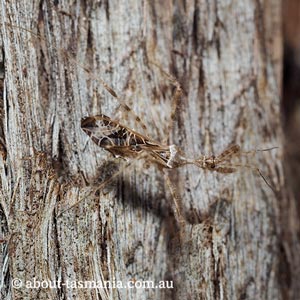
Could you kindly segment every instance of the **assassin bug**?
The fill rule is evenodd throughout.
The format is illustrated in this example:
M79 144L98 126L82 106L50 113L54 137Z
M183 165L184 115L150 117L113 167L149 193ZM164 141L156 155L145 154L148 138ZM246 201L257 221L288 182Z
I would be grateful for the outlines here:
M236 171L235 166L226 166L234 156L241 152L240 146L236 145L232 145L225 150L218 156L201 156L197 159L189 159L184 154L176 145L163 145L158 142L151 139L117 122L104 115L96 115L98 116L82 118L81 127L84 132L89 135L93 142L99 146L112 154L117 158L121 157L125 159L134 158L138 158L141 153L145 154L151 157L154 162L164 168L174 169L189 164L193 164L201 168L222 173L232 173Z
M161 143L142 134L104 115L97 115L82 119L81 123L81 127L85 133L89 135L93 141L100 147L108 151L116 157L127 159L135 159L146 158L157 164L162 170L175 169L187 165L195 165L200 168L219 173L227 174L236 172L239 167L244 167L252 169L258 172L268 186L272 189L272 187L267 181L258 168L250 165L240 164L233 163L233 159L243 154L253 153L259 151L266 151L271 149L258 150L246 152L242 152L240 146L235 144L227 148L216 156L212 155L208 156L202 155L194 159L188 158L180 148L173 144ZM119 103L122 108L131 114L145 131L146 127L143 122L104 80L97 76L90 75L90 71L84 66L79 63L71 56L66 52L64 52L69 61L77 65L87 72L91 78L98 81ZM165 75L176 88L172 101L174 105L171 114L168 131L171 131L176 114L176 107L182 93L180 85L175 78L163 70L158 64L151 62L159 68L161 72ZM167 182L170 187L177 209L177 215L180 215L179 208L179 198L174 187L165 171ZM41 36L29 30L21 28L23 30L29 32L38 38L43 39ZM9 24L10 27L15 27Z
M121 124L102 114L101 115L86 117L81 120L81 128L92 140L95 144L109 152L116 158L122 158L126 160L144 158L148 158L162 169L173 169L181 167L185 165L192 164L200 168L225 174L236 172L238 167L246 167L256 170L268 186L273 190L272 186L268 182L258 168L248 165L236 164L232 162L233 158L242 154L240 146L236 144L230 146L217 156L201 156L195 159L190 159L175 145L164 145ZM171 190L175 203L175 213L180 223L185 223L180 211L181 200L176 191L176 190L166 172L164 172L168 184ZM274 148L259 150L254 151L266 151L273 149ZM252 150L243 154L250 154Z

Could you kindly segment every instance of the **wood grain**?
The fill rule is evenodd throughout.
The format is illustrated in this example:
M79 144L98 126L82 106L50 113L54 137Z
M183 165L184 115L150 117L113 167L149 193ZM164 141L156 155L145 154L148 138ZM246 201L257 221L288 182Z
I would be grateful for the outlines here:
M10 261L2 266L2 299L284 299L296 299L298 269L294 247L300 247L294 230L298 225L297 216L290 210L284 214L292 225L284 231L292 236L293 244L282 235L282 211L293 206L294 200L286 189L281 157L283 138L280 121L281 65L282 46L280 1L107 1L52 2L47 1L1 2L1 31L5 56L5 78L3 102L2 125L7 157L0 156L2 226L9 236L8 242L0 245L2 261ZM279 146L279 151L259 153L254 159L278 192L273 193L260 177L248 170L228 175L206 172L195 167L184 168L170 175L181 196L186 225L180 229L172 213L172 198L161 171L145 162L134 162L126 169L122 161L109 162L111 156L89 141L80 128L81 118L102 113L140 131L131 113L120 113L117 102L95 78L100 77L145 121L150 136L161 141L166 139L194 157L221 153L229 144L238 143L246 150ZM131 280L173 280L174 289L72 289L65 286L59 289L12 289L8 286L13 278L28 280L94 281L117 280L125 283ZM176 123L171 133L166 132L171 112L173 87L168 80L150 61L154 61L179 80L184 91L176 118ZM120 178L99 191L97 187L116 169L122 170ZM283 281L280 272L284 269L287 276ZM38 33L40 38L22 28ZM90 70L90 76L80 65ZM78 201L78 205L65 210Z

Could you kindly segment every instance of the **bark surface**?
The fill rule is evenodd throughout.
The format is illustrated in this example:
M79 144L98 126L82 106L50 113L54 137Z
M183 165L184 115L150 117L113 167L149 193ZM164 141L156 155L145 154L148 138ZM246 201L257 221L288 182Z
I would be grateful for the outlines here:
M3 43L5 68L1 112L1 147L0 166L1 182L0 207L1 229L5 238L0 245L1 265L1 299L296 299L299 288L298 223L295 202L287 187L282 165L283 137L280 120L280 103L282 63L281 8L280 1L97 1L1 1L1 32ZM246 157L240 159L243 164L258 165L276 191L272 191L253 170L244 167L232 175L218 174L190 166L170 173L171 178L181 199L182 212L187 224L179 226L174 217L172 196L160 170L149 161L132 162L129 166L93 144L80 128L81 117L104 114L159 141L179 145L191 158L203 154L220 154L229 144L239 143L245 151L278 146L276 151L259 152L248 162ZM60 288L26 288L25 284L32 283L38 281L62 282L73 286L80 281L113 282L167 281L175 287L171 289L145 288L72 288L62 284ZM177 110L175 126L168 131L174 88L166 76L150 62L155 62L178 79L184 92ZM133 115L119 108L119 104L96 78L105 80L147 125L147 132L143 132ZM119 177L106 184L102 183L119 169ZM14 279L21 279L21 288L10 288Z

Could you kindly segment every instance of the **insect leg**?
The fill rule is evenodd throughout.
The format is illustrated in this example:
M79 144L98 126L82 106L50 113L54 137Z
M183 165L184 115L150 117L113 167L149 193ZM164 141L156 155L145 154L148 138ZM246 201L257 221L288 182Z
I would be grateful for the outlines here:
M184 228L186 222L184 218L181 213L183 211L182 206L182 200L177 191L170 178L167 170L165 169L163 169L166 182L170 189L171 194L174 202L174 205L172 205L173 210L175 218L178 223L180 227L180 228Z
M215 157L215 164L218 164L224 161L232 159L232 157L236 156L240 154L240 146L236 144L235 144L231 146L230 146L226 149L219 155Z
M132 115L137 123L142 127L145 132L147 132L147 127L145 124L137 114L119 97L112 87L107 84L101 77L95 75L85 66L76 60L67 50L63 49L58 49L70 63L74 65L79 67L87 73L88 77L100 83L104 88L107 92L108 92L115 98L122 108L124 110ZM5 23L12 28L17 28L25 32L29 33L33 36L45 42L47 40L44 38L39 34L28 29L15 25L9 23Z
M113 174L99 185L94 185L88 188L84 196L76 202L64 210L59 213L57 217L59 217L68 211L77 206L90 195L95 193L101 190L108 184L118 177L124 170L132 164L131 162L127 162L124 166L121 167L118 171Z
M168 137L170 132L171 133L174 127L174 124L177 112L179 102L181 97L183 93L182 89L180 84L175 77L163 70L160 65L159 66L156 62L150 61L150 63L156 66L164 76L166 76L170 82L174 85L176 89L173 95L172 101L172 105L171 114L169 122L167 129ZM168 141L164 141L165 144Z
M223 168L235 169L235 171L237 167L250 169L256 172L263 180L270 189L275 193L277 193L276 192L275 188L271 185L258 167L254 165L246 164L230 164L230 165L222 167ZM221 173L223 173L222 171Z

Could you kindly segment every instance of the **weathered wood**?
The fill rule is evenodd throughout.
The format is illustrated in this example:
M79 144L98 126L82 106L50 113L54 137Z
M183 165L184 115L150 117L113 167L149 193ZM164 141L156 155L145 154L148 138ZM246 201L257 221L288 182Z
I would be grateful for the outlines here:
M2 289L2 296L10 299L181 299L293 299L297 290L298 269L289 269L290 281L280 279L281 264L292 266L296 258L289 239L285 244L286 233L294 234L292 226L282 229L282 217L287 217L298 227L294 212L281 213L294 203L286 188L281 159L283 140L280 122L279 99L281 88L281 1L247 1L229 2L144 1L63 2L1 2L1 28L5 57L5 79L3 109L3 131L7 157L0 155L2 219L9 232L2 254L4 262L9 257L9 268L3 267L6 278L18 278L25 282L35 279L67 282L117 280L125 284L130 280L173 280L174 289L74 289L63 286L59 289L8 289L8 279ZM204 154L220 154L230 143L238 143L246 150L279 146L278 151L258 153L254 159L276 189L275 195L258 175L246 168L232 175L215 174L190 166L170 175L180 195L187 224L179 229L171 209L172 198L161 171L142 162L135 163L124 169L117 182L97 191L102 181L117 169L124 167L124 162L102 164L111 156L89 141L80 128L81 117L104 113L140 131L131 114L119 114L118 103L97 80L97 75L105 80L116 92L146 123L149 135L161 141L167 139L194 157ZM184 91L176 117L177 121L172 133L166 132L171 111L172 84L150 61L156 62L178 79ZM299 248L297 236L292 234L294 245ZM90 70L90 76L80 65Z

